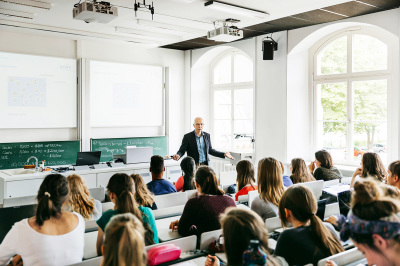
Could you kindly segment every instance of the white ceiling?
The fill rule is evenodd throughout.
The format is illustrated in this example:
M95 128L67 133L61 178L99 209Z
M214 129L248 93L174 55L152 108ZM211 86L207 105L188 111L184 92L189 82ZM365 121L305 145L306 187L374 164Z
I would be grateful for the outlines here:
M136 18L133 8L134 0L111 0L110 3L118 8L118 17L107 24L95 23L86 23L80 20L73 19L72 11L75 1L65 0L0 0L0 27L10 28L21 27L27 29L39 29L49 32L58 32L77 35L77 38L88 36L109 39L115 39L143 43L150 43L159 46L200 37L206 35L207 31L213 29L213 21L235 18L242 21L236 25L240 27L245 27L307 11L351 1L349 0L248 0L226 0L223 2L239 6L245 5L249 8L269 13L270 15L266 20L236 15L213 10L204 6L205 0L154 0L155 15L153 21L148 10L139 10ZM51 3L50 10L38 8L9 2L21 2L34 5L43 2ZM32 16L34 19L30 19L8 16L3 14L10 13L22 16ZM118 28L127 29L133 29L132 33L124 33L117 31ZM175 27L179 30L169 30L165 27ZM157 24L152 26L146 25L153 22ZM152 3L146 0L146 4Z

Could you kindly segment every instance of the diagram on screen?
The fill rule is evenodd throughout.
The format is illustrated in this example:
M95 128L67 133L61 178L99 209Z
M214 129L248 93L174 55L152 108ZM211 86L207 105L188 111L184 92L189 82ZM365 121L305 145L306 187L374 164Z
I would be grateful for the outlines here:
M46 79L42 78L16 77L8 77L8 105L11 106L41 107L46 107Z
M113 89L113 107L120 108L130 108L135 107L139 105L140 93L140 86L139 84L129 83L115 83Z

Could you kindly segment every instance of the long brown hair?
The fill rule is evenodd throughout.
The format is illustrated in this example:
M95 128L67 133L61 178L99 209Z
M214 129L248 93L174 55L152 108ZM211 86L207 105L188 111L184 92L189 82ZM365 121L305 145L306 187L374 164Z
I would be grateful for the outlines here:
M71 210L80 214L81 214L84 219L90 219L92 215L96 210L95 207L95 203L94 199L90 198L89 191L85 183L81 177L78 174L68 175L67 179L70 191L68 199L66 204Z
M182 170L184 173L184 180L183 191L191 190L195 189L194 181L194 177L196 169L196 165L194 160L192 157L188 156L184 158L183 158L180 164L180 166Z
M254 171L254 167L252 163L250 161L246 160L241 160L243 161L238 162L236 166L237 175L238 191L240 190L247 185L251 185L255 190L254 184L256 181L255 182Z
M320 150L315 153L315 158L321 163L321 167L325 168L330 169L333 167L333 161L331 156L329 152L325 150Z
M129 213L124 214L115 215L107 225L105 229L104 252L102 265L107 266L128 266L135 265L142 266L146 265L146 253L144 247L144 233L145 231L141 222L137 217Z
M380 181L383 182L386 177L387 173L379 155L373 152L367 152L362 155L362 172L361 177L366 177L369 175L375 177Z
M320 218L316 216L317 208L317 202L311 191L306 187L300 184L296 184L288 188L283 195L279 204L279 215L283 227L287 227L289 222L286 217L285 208L291 211L294 218L304 223L310 222L310 226L313 238L317 246L321 247L332 255L344 251L343 247L340 242L336 237L322 222Z
M351 205L351 209L354 214L361 219L369 221L378 220L385 217L398 213L400 209L399 201L385 196L383 192L376 182L371 180L366 179L355 183L354 188L352 195ZM352 233L352 236L356 242L368 245L372 249L377 250L374 244L372 234L360 234ZM393 239L397 245L400 245L400 235L398 235Z
M38 192L37 199L38 203L36 211L36 218L35 222L39 227L43 225L45 221L53 217L56 218L60 217L63 203L67 200L68 195L69 191L68 184L66 178L60 174L50 174L46 176L41 185Z
M210 167L206 166L200 166L197 170L195 175L195 179L198 184L201 188L201 192L205 194L214 195L224 195L224 191L218 188L218 182L216 176L214 172Z
M142 212L139 210L133 194L134 188L134 184L132 178L128 175L124 173L117 173L112 176L109 181L107 187L109 193L114 193L116 196L115 209L117 209L121 214L126 213L131 213L137 217L141 221L143 225L146 230L145 239L146 245L154 244L154 234L148 223L143 223Z
M242 256L244 251L247 250L251 240L258 240L260 248L266 253L268 254L268 258L267 265L279 265L268 252L268 232L260 216L250 210L230 207L226 209L225 213L221 215L220 222L223 229L225 254L227 255L228 265L242 265Z
M258 164L258 176L257 181L259 194L261 199L268 201L277 206L279 205L279 202L285 189L284 188L282 177L282 169L279 161L271 157L267 157L260 160Z
M301 158L293 158L291 162L292 169L292 173L291 177L293 184L306 182L315 181L315 179L309 171L304 160Z
M151 192L148 189L141 175L137 174L132 174L130 175L134 182L135 190L134 196L137 203L142 206L151 207L155 201L153 196Z

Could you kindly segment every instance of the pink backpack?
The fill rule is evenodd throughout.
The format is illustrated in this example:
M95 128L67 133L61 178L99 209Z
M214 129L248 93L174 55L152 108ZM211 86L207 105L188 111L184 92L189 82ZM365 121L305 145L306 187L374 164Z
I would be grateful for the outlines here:
M149 266L159 265L160 264L174 260L178 259L180 258L181 250L180 248L173 244L167 244L163 245L154 247L148 251L147 257L147 262Z

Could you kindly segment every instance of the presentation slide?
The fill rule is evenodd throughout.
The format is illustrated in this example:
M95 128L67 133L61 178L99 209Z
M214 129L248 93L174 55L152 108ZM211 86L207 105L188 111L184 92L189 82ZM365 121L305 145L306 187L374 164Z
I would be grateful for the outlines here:
M163 122L163 68L159 66L138 65L104 62L94 61L90 61L90 123L92 127L134 126L162 126Z
M0 52L0 128L48 128L77 127L77 82L76 60L70 59L48 57L18 54Z

